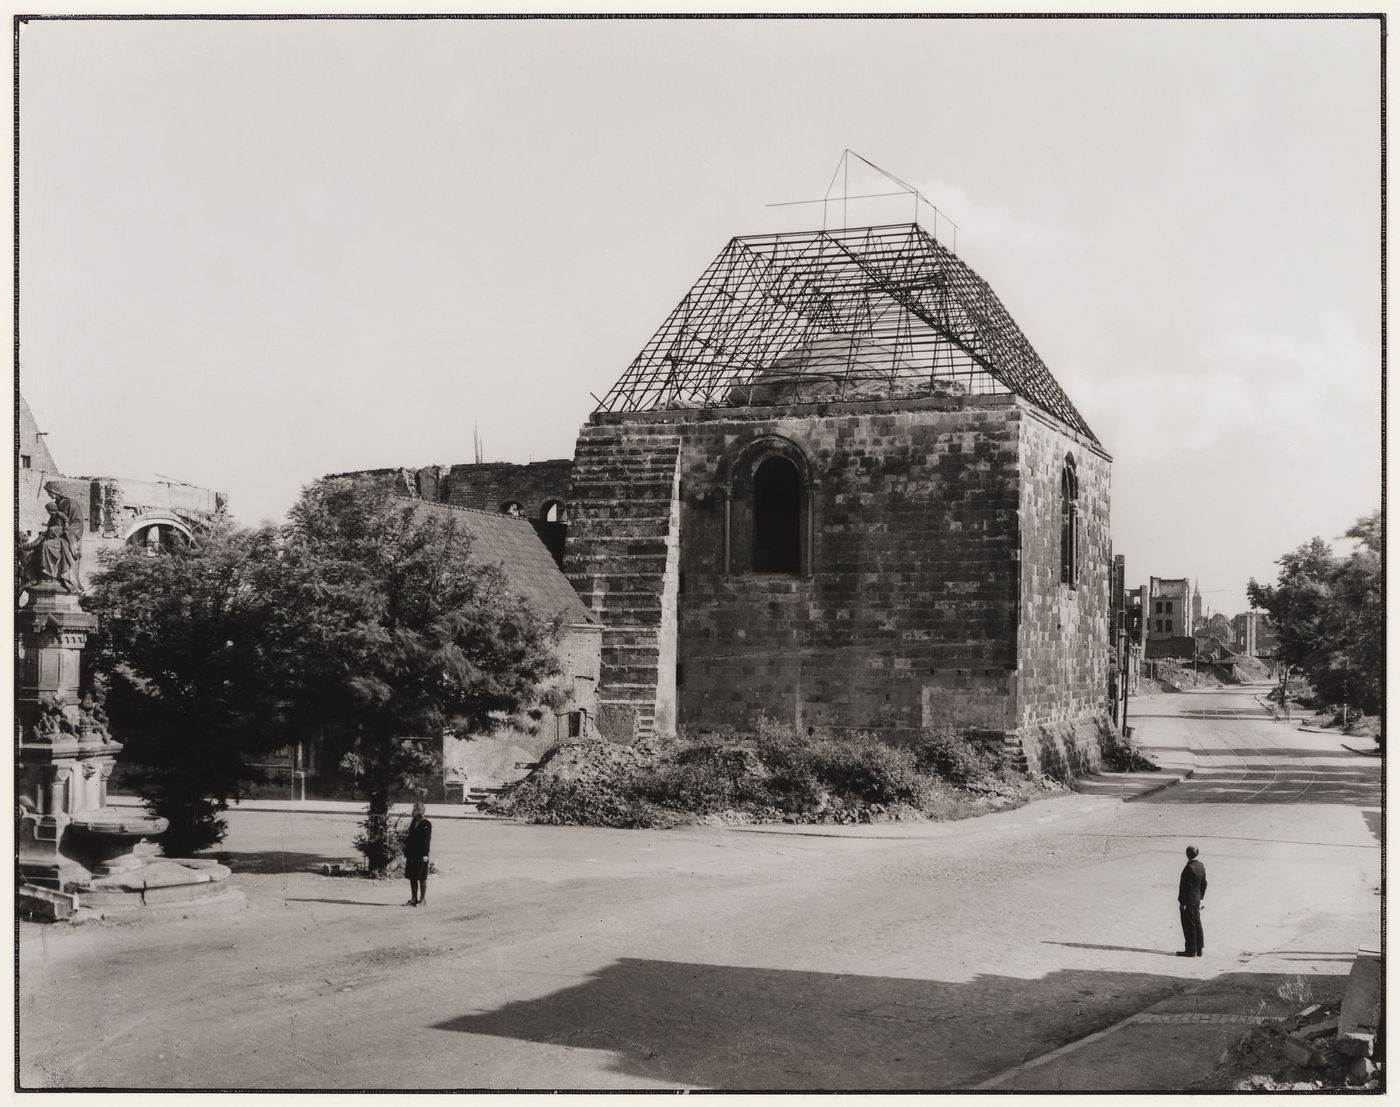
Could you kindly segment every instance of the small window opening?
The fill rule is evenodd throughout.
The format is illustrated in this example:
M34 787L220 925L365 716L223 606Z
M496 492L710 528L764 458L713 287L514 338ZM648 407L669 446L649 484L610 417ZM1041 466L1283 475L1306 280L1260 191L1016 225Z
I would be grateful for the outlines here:
M753 568L755 572L782 573L801 573L800 517L801 479L796 467L788 458L773 456L763 461L754 472Z
M541 519L546 522L561 523L566 522L564 504L556 499L546 503L541 510Z
M32 466L32 460L31 455L21 454L20 457L20 466L24 469L30 469Z
M517 501L507 501L500 506L500 513L514 517L523 517L523 509L521 504Z

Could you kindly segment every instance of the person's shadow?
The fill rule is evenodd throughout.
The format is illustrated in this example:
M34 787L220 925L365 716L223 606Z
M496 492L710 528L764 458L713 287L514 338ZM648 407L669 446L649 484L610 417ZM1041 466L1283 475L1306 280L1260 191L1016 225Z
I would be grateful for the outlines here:
M1174 951L1136 947L1126 947L1113 945L1072 942L1062 942L1043 940L1040 944L1050 944L1073 948L1107 951L1115 951L1154 954L1162 956L1176 956Z

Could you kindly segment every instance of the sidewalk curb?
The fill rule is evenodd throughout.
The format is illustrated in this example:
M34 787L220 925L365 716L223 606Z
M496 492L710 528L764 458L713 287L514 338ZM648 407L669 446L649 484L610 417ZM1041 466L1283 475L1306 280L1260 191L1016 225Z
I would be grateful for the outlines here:
M307 806L296 800L253 800L240 803L231 803L228 812L287 813L315 816L359 816L364 814L366 804L350 801L307 801L307 803L338 803L337 807ZM426 813L430 819L504 821L500 817L478 812L453 810L457 805L426 804ZM137 797L114 795L107 798L108 806L129 808L143 806L142 801ZM390 813L405 816L409 814L408 804L394 804Z
M1021 1072L1049 1063L1133 1025L1146 1021L1144 1016L1150 1016L1160 1008L1176 1003L1182 998L1204 990L1215 982L1222 973L1218 972L1215 976L1199 981L1181 992L1161 1000L1107 1027L1001 1072L981 1083L972 1086L969 1090L975 1091L992 1090L1013 1079ZM1268 954L1260 953L1250 958L1237 971L1244 971L1250 963ZM1271 1016L1267 1021L1274 1021ZM1282 1021L1280 1016L1276 1021Z
M1163 770L1163 779L1158 783L1151 783L1144 781L1134 781L1131 786L1135 789L1129 794L1123 794L1129 786L1129 782L1121 782L1117 785L1119 789L1118 797L1125 803L1158 793L1187 779L1194 773L1194 768L1186 769ZM1113 776L1126 774L1103 773L1095 777L1087 775L1077 776L1071 786L1076 793L1088 796L1101 796L1106 793L1080 787L1081 783L1093 785L1100 784L1114 786Z
M1124 796L1124 803L1129 802L1159 793L1192 777L1195 771L1195 766L1182 771L1182 775L1170 780L1165 780L1160 784L1150 786L1146 789L1131 796Z

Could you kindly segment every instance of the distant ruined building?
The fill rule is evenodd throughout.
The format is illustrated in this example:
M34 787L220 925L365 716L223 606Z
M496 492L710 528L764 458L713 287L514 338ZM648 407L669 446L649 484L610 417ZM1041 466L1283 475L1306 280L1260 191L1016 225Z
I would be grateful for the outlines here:
M553 511L564 573L602 629L595 710L598 730L622 742L657 733L723 733L752 728L760 717L840 734L872 730L895 740L941 724L973 729L1018 747L1030 767L1062 775L1094 763L1107 710L1110 458L986 282L917 224L735 238L724 248L603 399L580 433L573 459L526 466L468 465L374 472L422 499L505 512L515 502L547 543L546 514Z
M16 526L21 537L32 537L47 521L45 484L52 482L81 506L85 523L82 564L85 581L100 566L96 555L102 550L132 545L154 551L189 539L194 528L227 512L227 494L174 481L149 481L107 476L64 476L49 450L46 432L40 430L26 401L19 395L17 431L18 492Z

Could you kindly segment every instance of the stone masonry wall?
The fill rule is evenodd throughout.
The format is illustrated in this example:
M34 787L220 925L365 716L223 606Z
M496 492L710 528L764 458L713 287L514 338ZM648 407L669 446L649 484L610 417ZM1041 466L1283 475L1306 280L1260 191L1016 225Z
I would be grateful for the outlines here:
M594 417L627 448L663 430L681 437L681 491L678 655L678 726L689 733L750 728L760 714L801 727L907 733L942 721L994 730L1009 730L1014 679L1016 574L1013 553L1017 504L1016 407L1008 398L829 405L825 410L772 408ZM757 574L748 570L743 459L748 446L774 440L792 442L807 468L803 524L810 561L804 574ZM724 573L725 493L730 497L731 573Z
M521 504L523 516L532 520L540 520L547 505L556 501L567 505L573 462L569 459L554 459L524 464L500 462L365 470L332 475L372 480L390 486L398 493L455 506L490 512L499 512L505 504L513 501Z
M646 424L629 427L594 425L585 427L578 441L570 491L572 517L564 564L565 576L603 625L596 724L605 736L625 742L675 727L677 551L677 471L680 443L671 427Z
M1110 461L1100 449L1027 406L1021 421L1020 447L1021 485L1021 611L1015 724L1032 768L1043 762L1078 767L1097 758L1097 729L1090 721L1105 717L1110 646L1106 632L1112 557L1109 532ZM1066 456L1073 456L1078 480L1078 569L1074 588L1061 581L1061 474Z
M567 503L572 465L568 458L524 464L488 463L443 467L437 494L430 497L425 490L423 496L458 506L494 512L510 501L520 501L525 518L540 519L546 505L554 500Z

